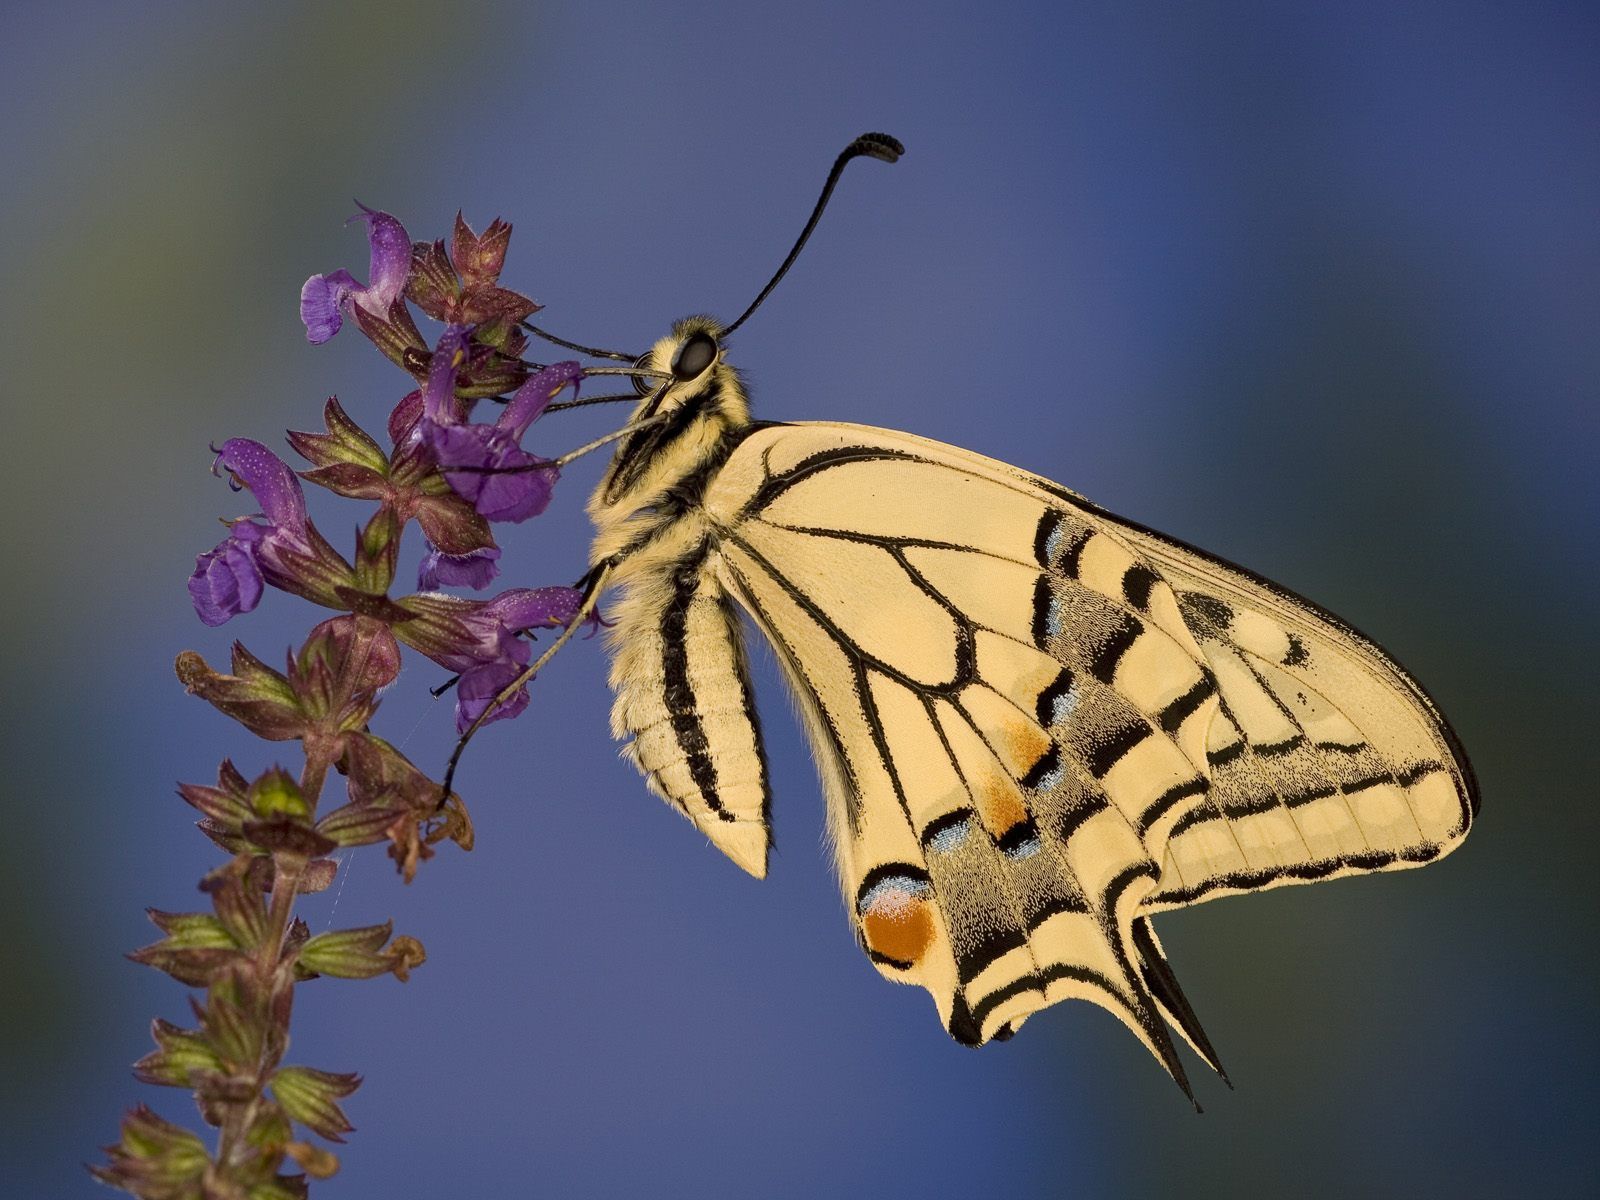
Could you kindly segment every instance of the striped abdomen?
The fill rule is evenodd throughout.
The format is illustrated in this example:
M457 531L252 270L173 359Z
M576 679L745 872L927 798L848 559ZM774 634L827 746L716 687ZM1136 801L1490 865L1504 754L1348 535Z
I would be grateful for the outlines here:
M675 556L655 555L626 562L621 571L622 596L611 633L614 654L610 681L616 697L612 715L613 736L629 740L622 751L642 771L652 789L678 808L727 855L752 875L764 877L769 843L767 768L755 716L738 616L716 576L716 551L702 534ZM672 540L695 538L694 523L685 522Z

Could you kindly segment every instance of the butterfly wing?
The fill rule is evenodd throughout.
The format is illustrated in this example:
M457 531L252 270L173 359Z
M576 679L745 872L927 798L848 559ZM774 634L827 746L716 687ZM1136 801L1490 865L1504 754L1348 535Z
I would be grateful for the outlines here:
M1386 652L1346 623L1279 585L1156 532L1110 517L1137 552L1168 580L1224 699L1206 742L1211 785L1205 804L1190 811L1171 829L1161 878L1145 909L1155 911L1262 888L1423 864L1448 852L1464 837L1478 807L1477 786L1460 743L1429 695Z
M1148 912L1198 898L1187 893L1204 879L1209 894L1420 861L1443 852L1464 833L1466 806L1446 815L1436 786L1441 780L1465 796L1465 774L1434 710L1379 651L1307 608L1286 613L1246 576L1121 522L1048 482L969 452L890 431L826 423L766 426L747 436L706 494L705 507L718 530L717 575L773 642L800 703L822 771L840 873L858 940L885 977L928 987L950 1033L968 1045L1010 1035L1031 1011L1066 998L1088 998L1118 1015L1182 1083L1163 1017L1217 1065L1148 925ZM1250 818L1216 759L1227 728L1256 734L1255 718L1287 694L1305 692L1311 739L1329 740L1353 682L1360 697L1358 732L1394 769L1372 817L1351 803L1351 824L1387 857L1345 853L1326 871L1324 841L1239 861L1217 853L1211 839ZM1298 635L1309 661L1265 665L1261 622ZM1323 760L1287 749L1297 780ZM1393 731L1372 727L1397 711L1407 718ZM1391 810L1397 805L1417 815L1403 829Z

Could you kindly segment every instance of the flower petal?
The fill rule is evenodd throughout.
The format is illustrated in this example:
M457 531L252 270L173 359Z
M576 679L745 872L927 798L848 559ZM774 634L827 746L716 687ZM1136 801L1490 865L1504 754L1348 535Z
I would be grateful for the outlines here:
M582 376L581 364L576 361L563 361L549 365L527 379L518 389L496 422L496 428L519 440L531 424L559 392L570 383L575 391Z
M523 666L513 661L501 660L494 662L475 666L462 673L456 687L457 701L456 713L458 732L465 733L484 711L488 710L497 695L521 673ZM529 695L525 685L487 717L486 723L515 717L525 710L529 702Z
M306 328L307 339L313 344L322 344L331 339L342 327L341 307L349 295L361 287L348 271L341 269L331 273L311 276L303 285L300 298L300 317Z
M401 222L389 214L357 203L363 211L350 219L366 221L369 227L370 264L368 286L355 294L355 302L376 316L386 317L393 302L403 291L411 262L412 245L410 237Z
M464 359L469 328L458 325L448 325L433 351L427 382L422 394L423 416L439 425L454 425L460 423L454 400L454 388L457 371Z
M247 545L231 535L212 550L197 557L195 568L188 581L187 588L197 614L206 625L216 628L238 614L251 611L259 603L263 590L262 575Z
M252 492L266 517L277 529L287 531L304 542L306 536L307 516L303 490L294 472L266 446L251 439L233 438L224 443L216 461Z
M477 589L485 588L499 573L497 562L501 553L498 547L483 547L464 554L448 554L431 545L420 566L417 586L419 591L431 591L443 586L461 586Z
M514 632L540 627L557 628L569 625L577 613L582 601L582 593L574 587L548 586L534 589L523 588L506 590L487 603L486 608L507 628Z
M477 511L486 519L495 522L520 522L541 514L548 507L559 472L554 466L539 466L546 461L518 450L512 450L490 461L491 472L457 473L446 472L446 478L457 491L464 494L462 484L477 488L472 498Z
M472 504L489 521L520 522L542 513L548 506L559 471L545 460L520 450L509 434L489 425L441 425L425 420L422 424L422 439L454 491Z

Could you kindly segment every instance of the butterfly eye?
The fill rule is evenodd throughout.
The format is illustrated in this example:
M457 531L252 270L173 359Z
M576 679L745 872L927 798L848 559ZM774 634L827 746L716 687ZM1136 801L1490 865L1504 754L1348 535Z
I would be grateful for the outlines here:
M696 332L687 339L679 349L671 367L672 373L678 381L688 381L703 373L714 361L718 352L717 341L705 332Z

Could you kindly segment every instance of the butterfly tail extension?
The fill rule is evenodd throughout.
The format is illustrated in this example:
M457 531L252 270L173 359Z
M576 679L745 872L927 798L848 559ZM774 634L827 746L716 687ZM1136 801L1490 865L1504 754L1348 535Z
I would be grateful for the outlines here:
M1170 1025L1179 1031L1192 1048L1231 1090L1234 1085L1179 984L1148 918L1140 918L1133 923L1132 940L1141 977Z

